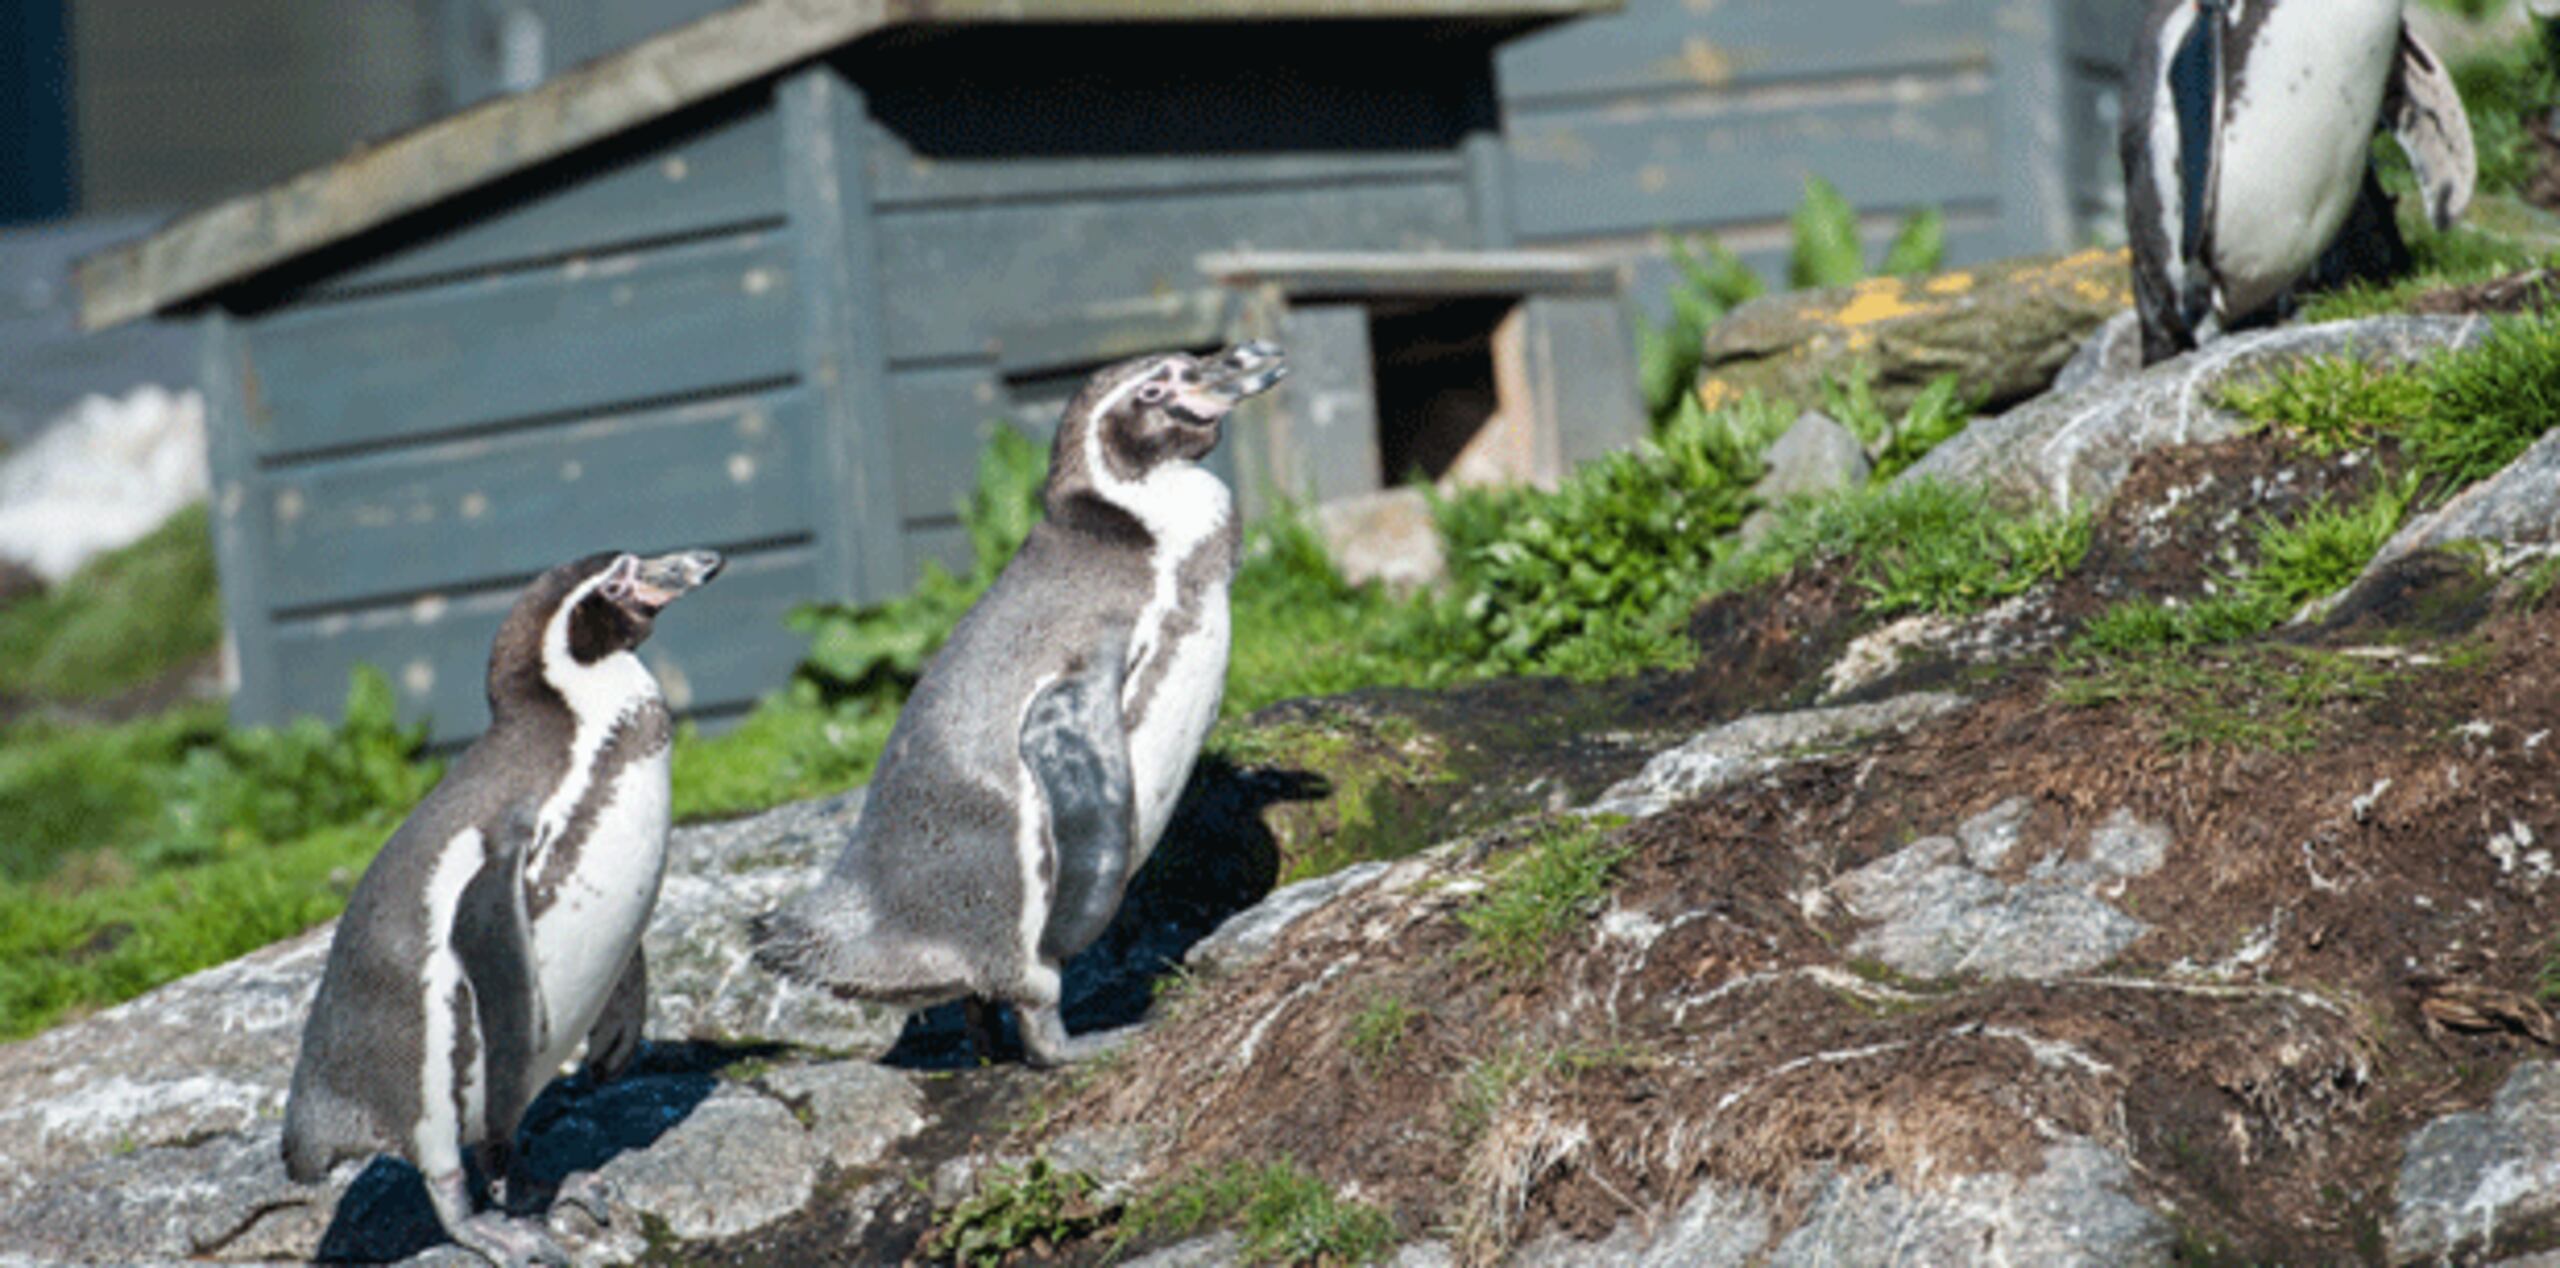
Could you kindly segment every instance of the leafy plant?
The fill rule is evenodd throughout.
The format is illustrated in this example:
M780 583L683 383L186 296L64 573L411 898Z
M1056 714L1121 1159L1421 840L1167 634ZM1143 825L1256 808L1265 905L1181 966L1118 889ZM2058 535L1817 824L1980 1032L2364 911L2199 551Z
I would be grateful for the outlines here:
M1728 535L1749 510L1749 489L1761 472L1761 452L1793 419L1755 396L1711 413L1691 400L1657 439L1632 452L1611 455L1578 470L1552 494L1513 497L1499 533L1465 554L1468 619L1483 633L1489 654L1514 669L1542 666L1563 651L1566 660L1614 667L1620 658L1572 645L1600 638L1615 652L1668 650L1669 645L1639 632L1681 613L1698 597L1708 568L1728 547Z
M1057 1169L1045 1158L1034 1158L1025 1164L1000 1168L974 1195L938 1216L928 1239L927 1254L947 1257L964 1266L1001 1264L1008 1254L1021 1249L1042 1253L1094 1233L1108 1224L1111 1210L1094 1200L1099 1185L1088 1173Z
M1533 843L1495 872L1480 892L1456 916L1467 933L1466 952L1515 975L1530 975L1544 967L1558 939L1587 924L1609 892L1618 866L1631 855L1633 848L1609 841L1610 822L1577 820L1549 824Z
M190 861L305 836L322 828L362 822L387 822L404 813L441 778L442 762L423 760L426 725L400 725L394 691L378 670L360 665L352 674L343 719L336 727L305 716L282 728L231 730L188 752L170 778L163 829L136 852L138 862Z
M1873 393L1873 368L1861 362L1845 378L1826 375L1822 385L1825 412L1857 437L1873 462L1872 481L1886 482L1971 424L1973 405L1963 394L1961 375L1951 373L1935 378L1918 393L1898 420L1888 415Z

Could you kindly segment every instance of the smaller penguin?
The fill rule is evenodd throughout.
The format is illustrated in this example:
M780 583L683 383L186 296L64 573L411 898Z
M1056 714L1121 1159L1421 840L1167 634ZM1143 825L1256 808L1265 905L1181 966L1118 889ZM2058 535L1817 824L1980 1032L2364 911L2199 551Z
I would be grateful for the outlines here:
M721 556L695 550L645 560L632 554L599 554L548 570L520 595L495 636L486 676L491 723L385 844L357 884L334 936L291 1082L281 1147L293 1180L316 1183L339 1161L395 1153L421 1168L436 1215L453 1240L496 1265L569 1262L542 1226L495 1211L474 1215L461 1150L471 1147L494 1188L508 1189L518 1117L553 1074L578 1058L598 1081L620 1074L639 1050L648 997L640 937L660 890L669 818L671 717L653 677L635 654L663 608L720 572ZM564 1190L560 1196L603 1218L601 1204Z
M2155 0L2128 74L2120 146L2146 365L2166 358L2275 310L2316 267L2323 282L2395 272L2408 261L2389 202L2370 170L2369 139L2386 119L2417 172L2427 214L2440 229L2459 216L2471 198L2477 168L2469 124L2450 74L2404 24L2402 0Z
M1032 1060L1054 1065L1106 1052L1120 1035L1068 1036L1059 1014L1063 964L1106 930L1129 882L1160 838L1218 709L1229 653L1228 587L1238 563L1239 528L1227 486L1197 463L1215 447L1229 409L1279 382L1287 367L1277 346L1250 342L1208 359L1173 353L1129 360L1096 372L1063 411L1043 492L1044 518L926 669L890 735L853 834L820 886L756 920L757 961L769 970L852 997L917 1008L961 998L1013 1004Z

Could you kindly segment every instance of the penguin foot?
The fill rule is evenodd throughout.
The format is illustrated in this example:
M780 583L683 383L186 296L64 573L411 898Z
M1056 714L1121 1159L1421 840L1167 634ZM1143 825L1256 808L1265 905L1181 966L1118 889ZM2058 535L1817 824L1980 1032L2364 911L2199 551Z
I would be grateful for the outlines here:
M446 1230L458 1244L499 1268L533 1268L536 1264L563 1268L574 1263L567 1251L542 1227L491 1211L461 1221Z
M1066 1032L1058 1010L1054 1006L1046 1008L1017 1007L1026 1054L1033 1064L1051 1068L1093 1060L1113 1053L1135 1038L1143 1029L1143 1023L1071 1037Z
M563 1179L553 1194L551 1208L555 1218L562 1208L574 1209L586 1215L599 1230L611 1226L610 1207L617 1195L614 1185L595 1171L574 1172Z

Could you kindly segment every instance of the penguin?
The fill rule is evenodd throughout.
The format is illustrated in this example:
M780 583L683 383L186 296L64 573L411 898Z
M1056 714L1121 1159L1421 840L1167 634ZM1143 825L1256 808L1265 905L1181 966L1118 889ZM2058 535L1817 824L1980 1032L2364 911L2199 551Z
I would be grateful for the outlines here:
M316 1183L341 1161L396 1153L422 1170L437 1218L454 1241L497 1265L568 1261L542 1226L495 1211L474 1215L461 1152L469 1147L505 1206L518 1117L553 1074L578 1058L599 1082L619 1074L639 1051L648 997L640 937L659 891L669 822L671 717L653 676L635 655L663 608L721 571L719 554L696 550L651 558L601 553L544 572L516 600L495 637L486 674L491 723L390 837L358 882L333 937L289 1089L281 1151L290 1177ZM603 1220L602 1203L565 1185L561 1195Z
M917 1009L959 998L1014 1006L1029 1059L1052 1066L1100 1055L1126 1037L1122 1031L1070 1038L1059 1015L1062 966L1108 927L1129 882L1162 835L1219 706L1229 651L1228 588L1238 562L1240 530L1227 485L1199 464L1220 440L1222 418L1240 401L1271 389L1287 371L1280 348L1254 341L1205 359L1177 353L1130 359L1095 372L1065 408L1053 443L1040 523L926 668L888 738L857 825L818 886L754 920L755 957L767 970L850 997Z
M2154 0L2132 60L2119 140L2146 365L2270 314L2314 268L2329 282L2406 268L2407 256L2387 197L2370 169L2370 137L2385 120L2414 164L2430 221L2447 227L2468 205L2477 171L2471 132L2455 86L2442 64L2403 24L2403 0Z

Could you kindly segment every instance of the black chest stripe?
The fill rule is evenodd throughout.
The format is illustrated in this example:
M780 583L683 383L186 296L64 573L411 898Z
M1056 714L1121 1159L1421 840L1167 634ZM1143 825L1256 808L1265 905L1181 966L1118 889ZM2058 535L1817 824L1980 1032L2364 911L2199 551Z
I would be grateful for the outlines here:
M528 907L532 918L538 919L559 901L562 887L577 868L604 809L610 804L621 776L628 767L666 749L671 740L671 718L663 702L651 700L618 721L593 760L596 766L558 839L549 844L538 863L539 873L526 878Z

